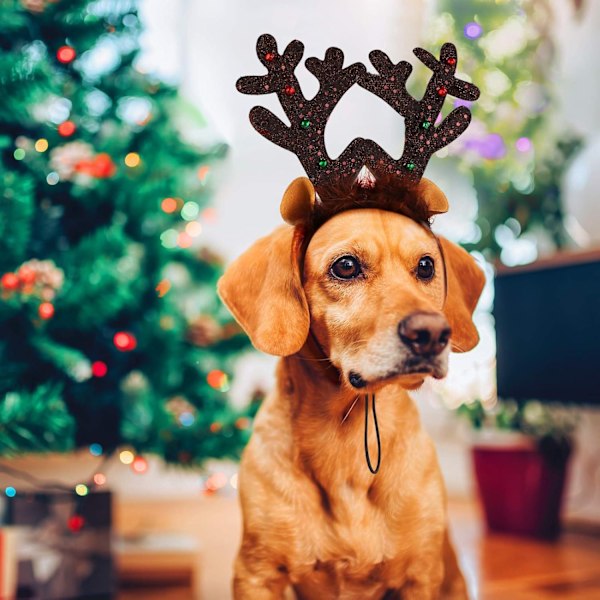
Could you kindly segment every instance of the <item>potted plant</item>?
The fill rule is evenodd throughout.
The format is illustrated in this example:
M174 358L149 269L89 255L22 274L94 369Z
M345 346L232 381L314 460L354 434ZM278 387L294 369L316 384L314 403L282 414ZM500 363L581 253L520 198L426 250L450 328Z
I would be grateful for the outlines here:
M508 400L498 402L489 410L479 401L461 406L458 411L469 420L475 432L472 451L474 472L488 527L492 531L521 534L550 539L557 537L560 531L560 514L572 445L571 434L576 423L572 413L557 405L546 405L534 400L522 403Z

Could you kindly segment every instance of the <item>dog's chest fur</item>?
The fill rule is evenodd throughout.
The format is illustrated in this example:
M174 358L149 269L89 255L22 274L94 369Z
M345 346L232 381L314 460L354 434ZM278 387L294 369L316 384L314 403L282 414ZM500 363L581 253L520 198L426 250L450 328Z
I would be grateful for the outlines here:
M382 470L376 475L370 474L365 461L363 439L364 419L360 405L347 429L323 427L312 432L310 442L303 441L304 455L299 457L306 480L298 485L302 492L302 500L297 517L302 525L297 531L290 566L290 579L296 585L300 597L379 599L390 588L403 586L408 563L412 560L413 549L407 546L406 540L413 540L427 515L427 504L416 497L412 488L403 485L403 474L409 475L411 453L423 451L420 434L412 437L413 448L404 448L401 440L393 439L395 410L381 402L380 424L383 443ZM371 457L376 455L374 435L370 443ZM336 448L335 453L325 454L322 448ZM426 485L420 492L428 493ZM324 438L330 438L326 444Z

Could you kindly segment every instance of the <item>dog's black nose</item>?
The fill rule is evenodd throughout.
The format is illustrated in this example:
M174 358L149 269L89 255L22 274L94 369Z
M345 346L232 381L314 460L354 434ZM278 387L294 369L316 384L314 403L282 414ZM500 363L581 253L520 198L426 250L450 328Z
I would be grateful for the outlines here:
M447 345L451 334L451 329L445 317L439 313L416 312L410 315L401 321L398 327L398 333L403 343L410 348L413 353L419 356L428 357L432 357L440 354Z

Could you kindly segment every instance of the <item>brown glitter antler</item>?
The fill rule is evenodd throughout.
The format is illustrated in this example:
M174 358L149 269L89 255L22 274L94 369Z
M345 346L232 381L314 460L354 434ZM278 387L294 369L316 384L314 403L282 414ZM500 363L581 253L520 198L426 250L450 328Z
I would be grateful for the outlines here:
M370 59L378 74L367 73L365 66L357 62L343 69L343 52L337 48L328 48L324 60L310 58L305 61L306 68L319 80L320 88L314 98L308 101L303 95L294 72L303 56L304 46L299 40L293 40L280 55L274 37L266 34L259 37L257 44L257 55L268 71L266 75L241 77L236 84L239 91L246 94L261 94L276 93L286 115L290 121L289 127L264 107L254 107L250 113L251 123L262 136L297 155L313 184L327 183L339 177L356 175L364 164L374 173L392 173L416 181L420 179L431 155L458 137L468 126L471 117L469 109L463 106L455 109L436 128L435 123L447 94L466 100L476 100L480 94L477 87L454 76L457 62L455 45L448 43L443 45L439 61L427 51L417 48L414 53L433 73L422 100L416 100L406 91L405 83L413 68L404 60L395 65L386 54L378 50L371 52ZM375 141L355 138L337 159L331 159L325 148L325 126L333 110L345 92L356 83L376 94L404 117L406 130L404 151L400 160L393 160Z
M479 90L475 85L456 78L457 56L456 47L449 42L442 46L439 60L423 48L417 48L412 52L433 72L422 100L417 100L410 95L406 89L406 82L412 70L412 66L406 61L401 61L395 65L384 52L377 50L372 51L369 57L378 74L365 73L358 84L382 99L405 118L405 143L402 157L398 160L392 159L383 149L373 142L372 151L368 153L366 163L373 172L403 173L415 180L420 179L431 156L437 151L456 139L468 126L471 120L471 113L466 106L455 107L437 127L435 123L441 112L445 99L448 94L467 101L475 101L479 96Z
M310 58L305 61L306 68L319 80L320 88L314 98L309 101L304 97L294 71L302 59L304 47L300 41L294 40L286 48L282 54L278 54L276 41L270 34L260 35L257 44L257 55L268 71L268 75L240 77L235 87L244 94L261 94L276 93L284 111L290 122L290 126L286 125L270 111L262 107L254 107L250 113L250 120L255 129L266 138L297 155L310 179L315 183L324 178L329 179L343 172L358 172L363 165L353 151L353 142L338 159L332 160L326 151L324 133L326 123L335 107L345 92L357 82L366 72L365 66L357 62L343 69L343 52L337 48L328 48L324 60Z

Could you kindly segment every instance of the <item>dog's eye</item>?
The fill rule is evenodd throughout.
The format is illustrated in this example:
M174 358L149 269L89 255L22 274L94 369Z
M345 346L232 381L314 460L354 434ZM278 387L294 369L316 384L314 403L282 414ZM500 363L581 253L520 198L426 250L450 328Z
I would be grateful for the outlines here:
M416 272L418 279L426 281L432 279L435 273L435 269L434 262L432 258L428 256L423 256L419 261Z
M335 261L330 270L331 274L338 279L345 279L343 280L353 279L359 276L362 272L358 260L351 256L344 256Z

